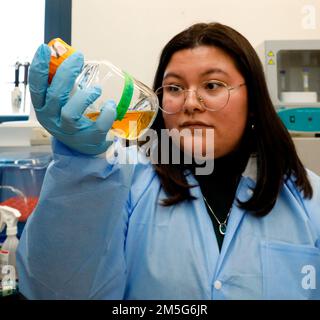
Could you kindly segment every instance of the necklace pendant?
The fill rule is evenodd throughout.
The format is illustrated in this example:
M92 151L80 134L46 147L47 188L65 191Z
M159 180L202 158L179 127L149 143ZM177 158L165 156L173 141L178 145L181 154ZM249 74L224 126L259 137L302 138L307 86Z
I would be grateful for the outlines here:
M220 234L225 235L227 227L226 223L221 223L219 226L219 230Z

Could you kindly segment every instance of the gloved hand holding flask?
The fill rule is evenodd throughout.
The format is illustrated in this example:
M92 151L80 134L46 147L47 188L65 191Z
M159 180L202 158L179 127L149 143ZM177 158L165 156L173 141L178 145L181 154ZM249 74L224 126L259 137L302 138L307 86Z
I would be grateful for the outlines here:
M47 45L40 46L34 58L30 68L30 87L31 97L39 122L56 138L71 148L82 153L95 155L106 151L111 142L106 141L106 136L110 128L112 134L128 139L136 139L142 135L145 129L151 125L156 115L158 108L158 100L152 90L106 61L100 62L84 62L83 55L69 46L60 39L54 39Z
M104 152L108 148L108 144L106 140L106 135L116 116L115 103L108 100L101 112L100 117L94 122L82 115L84 110L101 95L101 89L95 86L76 92L69 100L69 96L74 86L74 82L81 70L84 62L83 55L79 52L74 53L64 61L58 69L50 85L48 84L49 66L51 55L51 50L47 45L43 44L38 49L30 66L29 81L31 98L37 118L41 125L57 139L69 147L82 153L95 155Z

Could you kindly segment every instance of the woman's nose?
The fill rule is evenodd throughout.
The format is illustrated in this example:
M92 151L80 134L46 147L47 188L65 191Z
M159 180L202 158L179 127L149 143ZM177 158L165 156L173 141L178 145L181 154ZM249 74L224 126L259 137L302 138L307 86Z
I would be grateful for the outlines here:
M189 113L193 113L197 111L203 111L204 109L201 99L195 90L186 90L185 93L183 108L183 111Z

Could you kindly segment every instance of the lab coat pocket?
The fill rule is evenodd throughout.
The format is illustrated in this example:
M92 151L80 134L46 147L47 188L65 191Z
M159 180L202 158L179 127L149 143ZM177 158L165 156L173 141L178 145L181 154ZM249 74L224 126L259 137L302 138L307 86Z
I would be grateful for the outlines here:
M279 299L288 300L294 299L298 300L303 299L320 299L320 249L309 245L299 245L275 241L263 241L261 244L261 256L263 275L263 291L265 299Z

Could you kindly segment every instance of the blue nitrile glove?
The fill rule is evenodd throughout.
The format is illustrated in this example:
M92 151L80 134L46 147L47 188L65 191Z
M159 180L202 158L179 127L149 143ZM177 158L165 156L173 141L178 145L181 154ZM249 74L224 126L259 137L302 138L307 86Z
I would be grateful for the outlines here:
M74 81L79 74L83 65L83 56L79 51L68 57L59 67L49 87L48 81L48 72L51 53L50 49L47 45L43 44L38 49L31 64L29 74L29 82L31 98L37 118L41 125L49 132L60 141L72 149L85 154L96 155L105 152L112 142L106 140L106 136L113 123L116 116L116 104L112 101L106 101L97 120L93 121L83 115L84 110L98 98L101 94L101 89L98 87L92 87L87 89L79 90L69 99L69 95L74 85Z

